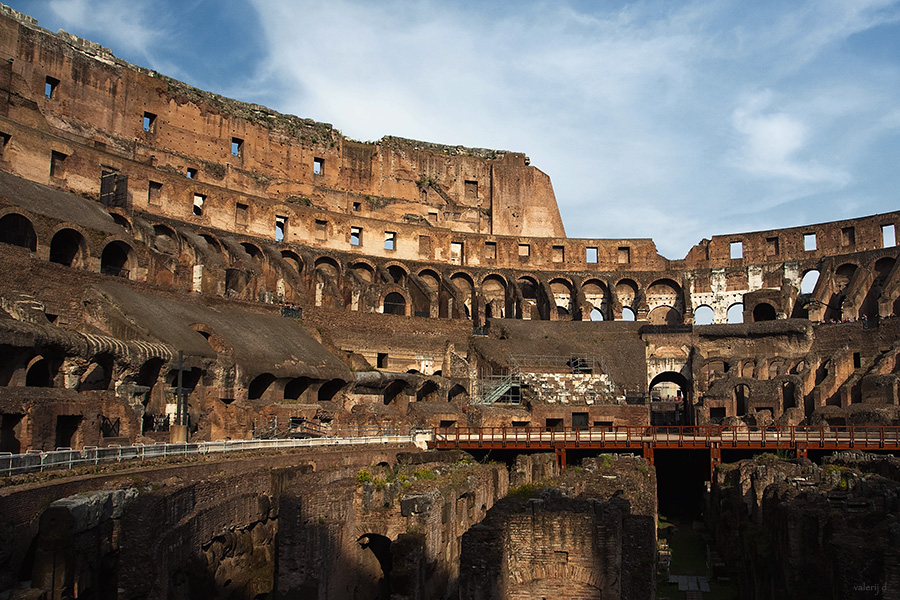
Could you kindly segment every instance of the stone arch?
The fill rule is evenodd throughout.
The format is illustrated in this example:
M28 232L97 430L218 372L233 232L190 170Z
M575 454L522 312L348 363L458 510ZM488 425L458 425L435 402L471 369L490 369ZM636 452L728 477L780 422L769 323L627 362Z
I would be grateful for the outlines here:
M441 277L437 272L431 269L423 269L418 274L419 278L433 291L436 293L440 291L440 285Z
M302 377L297 377L287 382L283 390L283 399L286 401L297 402L304 399L312 380L309 377Z
M383 314L389 314L407 316L410 303L404 290L393 289L385 294L380 302Z
M60 229L54 233L50 243L49 256L49 261L69 267L84 267L86 263L86 258L89 254L87 244L84 235L79 231L69 227Z
M652 401L654 398L654 388L661 387L660 393L657 399L662 400L668 398L679 400L687 400L689 394L690 388L689 382L683 374L673 371L665 371L655 376L651 381L648 387ZM669 391L661 384L674 384L678 389L674 396L668 393L662 394Z
M127 231L130 232L132 231L132 224L130 220L124 215L120 213L112 211L109 211L108 215L109 214L113 221L113 222L122 227Z
M416 400L419 402L436 400L438 399L439 387L437 383L433 381L427 381L416 391Z
M317 400L320 402L332 401L334 398L347 384L344 380L338 379L333 379L321 384L317 392Z
M684 303L682 289L680 285L672 279L663 278L654 281L647 287L646 296L648 308L651 313L656 309L665 307L670 310L657 312L657 320L664 319L665 324L672 325L683 323Z
M873 266L874 274L874 278L870 287L859 309L858 317L861 318L865 317L869 319L878 318L878 301L882 294L883 289L888 277L896 262L895 257L885 256L878 259Z
M375 274L376 268L371 262L363 259L353 261L350 266L350 272L354 274L355 277L361 281L368 283L373 283L375 279Z
M468 398L468 393L464 386L458 384L453 385L448 392L448 401L451 402L458 398Z
M554 306L560 318L568 318L575 312L574 309L573 285L571 281L565 278L559 277L552 279L549 283L551 292L553 296Z
M132 278L135 260L133 248L126 242L120 240L116 240L107 244L102 251L101 257L100 272L105 275L127 278Z
M674 308L669 306L658 306L650 311L648 315L648 319L652 325L678 325L682 323L682 314ZM624 307L622 311L626 310Z
M609 301L610 295L606 284L602 281L595 278L584 280L581 287L586 301L590 303L593 309L591 312L591 320L605 320L609 318ZM600 314L600 319L594 319L593 310L597 310Z
M498 274L489 274L482 280L481 287L481 292L485 305L485 318L505 318L507 315L507 282L505 278Z
M463 271L458 271L451 275L450 280L459 293L463 304L461 312L464 313L464 318L471 318L473 298L475 289L474 285L474 281L470 274Z
M85 371L81 376L78 388L79 391L101 391L108 390L111 384L114 365L114 358L112 354L104 352L99 354L93 358Z
M715 314L713 308L705 304L697 307L694 312L694 325L707 325L715 323Z
M705 389L707 389L716 381L722 378L729 371L729 364L721 358L717 357L705 359L701 365L702 383L705 384Z
M30 387L53 387L54 371L53 366L48 358L38 355L31 359L26 367L25 386Z
M755 322L776 320L776 310L771 304L764 302L760 302L753 308L753 321Z
M516 312L516 318L525 319L540 320L542 316L540 309L541 287L538 281L535 277L528 275L522 275L516 281L516 285L519 291L520 297Z
M406 287L409 273L407 268L399 263L389 263L385 269L388 275L394 284L404 287Z
M597 308L593 308L590 313L589 317L591 321L603 321L604 319L603 313Z
M409 387L409 383L406 381L398 378L386 386L383 395L383 401L385 405L389 405L393 402Z
M322 256L315 260L314 264L315 306L321 306L325 305L335 307L342 306L343 302L340 296L341 272L340 264L333 258L326 256Z
M262 373L254 378L249 384L247 390L248 400L257 400L264 399L276 378L272 373Z
M727 323L732 324L738 324L743 323L743 312L744 306L742 302L738 302L732 304L727 310Z
M626 306L622 308L622 321L628 321L632 322L636 320L636 314L634 310L630 307Z
M239 244L254 263L261 265L264 263L264 254L260 248L255 244L251 242L241 242Z
M283 262L289 266L295 273L300 274L303 272L304 263L301 257L295 252L291 250L282 250L280 254Z
M189 327L203 337L214 351L218 354L228 354L232 353L232 347L219 335L209 326L203 323L193 323Z
M33 225L30 219L21 214L15 212L11 212L0 217L0 243L8 244L25 248L34 253L37 248L37 236Z
M639 286L633 279L625 278L617 282L615 287L616 295L623 308L623 320L634 320L634 319L624 319L624 308L630 308L636 316L637 309Z
M154 237L152 243L152 247L159 252L171 256L179 256L181 249L181 242L177 233L171 228L162 224L157 224L153 226L153 233Z

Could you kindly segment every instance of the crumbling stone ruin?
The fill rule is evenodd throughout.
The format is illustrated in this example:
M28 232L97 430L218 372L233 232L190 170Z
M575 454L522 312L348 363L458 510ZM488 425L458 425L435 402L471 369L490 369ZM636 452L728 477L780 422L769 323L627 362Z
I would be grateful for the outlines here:
M821 467L805 459L785 460L766 455L718 467L709 496L708 522L725 561L740 577L743 598L897 598L900 581L898 506L900 463L897 458L857 453L845 453L827 458Z
M47 32L26 14L0 7L0 208L0 452L14 455L65 448L394 432L440 427L597 428L722 424L729 427L899 425L900 394L900 270L896 240L900 212L774 230L711 236L678 260L660 256L652 239L576 239L566 237L550 179L522 153L447 145L388 137L369 144L348 139L332 126L211 94L117 58L110 50L65 32ZM473 468L465 481L449 480L406 500L395 483L405 472L397 459L333 449L307 462L267 457L248 467L153 476L154 494L120 477L98 487L74 481L9 492L0 523L8 541L1 554L3 590L30 580L36 588L71 592L77 580L101 597L193 597L231 589L240 599L282 591L326 597L439 596L437 588L456 589L464 534L476 523L504 530L503 510L489 514L506 491L505 471ZM549 520L588 519L596 530L623 527L656 511L634 500L586 489L528 505ZM583 583L630 597L645 597L622 578L589 574ZM612 537L606 556L627 564L625 539ZM390 579L379 551L391 547ZM168 529L149 530L161 511ZM314 490L305 494L291 486L296 479ZM290 513L292 529L274 526ZM295 569L272 568L273 557Z

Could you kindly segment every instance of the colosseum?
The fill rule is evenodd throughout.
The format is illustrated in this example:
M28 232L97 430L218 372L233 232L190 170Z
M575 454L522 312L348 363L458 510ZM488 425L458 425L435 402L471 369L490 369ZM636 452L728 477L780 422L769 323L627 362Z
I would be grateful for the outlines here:
M565 453L529 454L502 447L481 463L457 449L422 452L443 431L632 431L650 428L720 427L741 430L892 428L900 424L900 274L896 241L900 212L702 239L680 260L661 257L652 239L574 239L566 236L550 179L525 154L385 137L371 144L348 139L332 126L209 93L115 57L110 50L65 32L49 33L28 16L2 6L0 22L0 208L0 458L7 480L0 488L0 598L650 598L656 596L657 481L697 470L715 489L696 503L725 498L727 474L708 471L721 456L699 456L699 469L643 446L611 462L588 450L569 453L580 474L565 467ZM327 442L280 451L148 461L146 467L79 466L69 475L15 473L16 458L144 448L235 444L269 439ZM507 494L552 477L561 493L521 499ZM900 577L887 541L880 578ZM784 467L784 481L809 474ZM877 510L897 512L896 495ZM751 480L772 482L775 467Z

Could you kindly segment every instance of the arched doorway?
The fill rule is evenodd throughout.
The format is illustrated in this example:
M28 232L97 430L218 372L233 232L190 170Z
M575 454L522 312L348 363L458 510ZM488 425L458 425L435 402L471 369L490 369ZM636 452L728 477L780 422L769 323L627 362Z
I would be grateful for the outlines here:
M383 314L406 315L406 300L403 295L397 292L391 292L386 295L383 304Z
M14 213L10 213L0 218L0 243L8 244L26 248L32 252L36 251L36 235L31 221L22 215Z
M49 257L49 261L71 267L83 267L85 251L85 241L83 236L77 231L66 228L58 231L51 239Z
M101 274L126 278L130 278L130 273L132 249L129 245L121 241L113 241L106 246L103 251L101 257Z
M754 307L753 314L753 322L776 320L776 312L774 307L770 304L764 302L760 302Z
M689 399L690 391L690 386L686 377L679 372L671 371L666 371L655 376L651 381L649 387L652 425L680 425L685 424L689 414L690 403Z

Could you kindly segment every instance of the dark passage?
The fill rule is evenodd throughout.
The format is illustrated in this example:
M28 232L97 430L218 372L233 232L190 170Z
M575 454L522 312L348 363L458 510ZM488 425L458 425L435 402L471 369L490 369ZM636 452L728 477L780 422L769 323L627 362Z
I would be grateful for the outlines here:
M709 453L704 450L657 450L654 454L654 463L657 475L657 492L659 513L669 518L700 519L703 512L703 494L704 484L709 478Z

